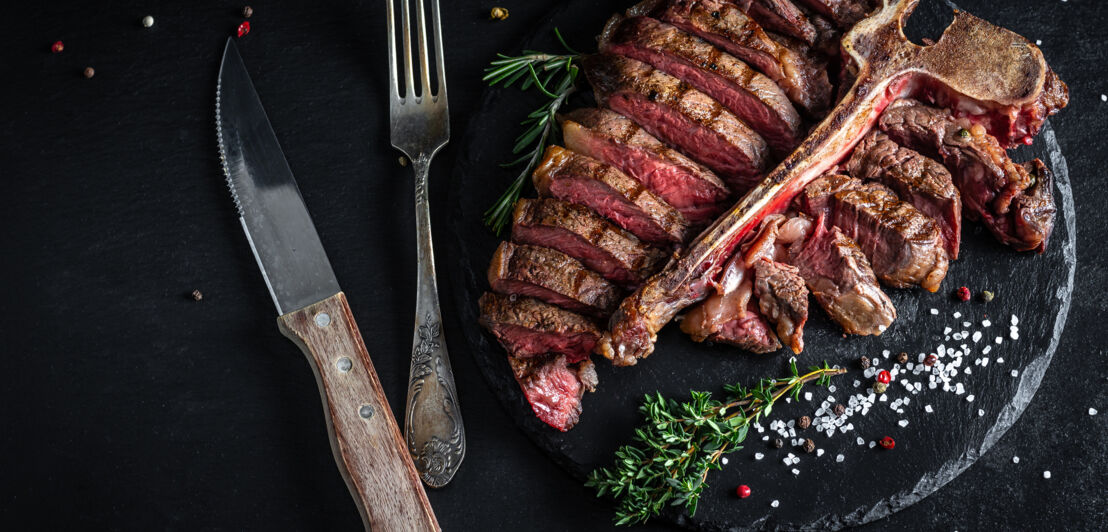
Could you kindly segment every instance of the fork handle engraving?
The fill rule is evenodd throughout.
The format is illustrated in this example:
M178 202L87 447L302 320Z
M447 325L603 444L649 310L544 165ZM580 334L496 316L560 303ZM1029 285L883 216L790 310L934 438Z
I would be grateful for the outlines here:
M415 189L417 244L417 293L414 334L404 429L407 446L423 482L430 487L443 487L450 481L460 465L465 453L465 433L446 344L443 334L441 314L436 282L427 182L430 157L421 153L411 161L415 174Z

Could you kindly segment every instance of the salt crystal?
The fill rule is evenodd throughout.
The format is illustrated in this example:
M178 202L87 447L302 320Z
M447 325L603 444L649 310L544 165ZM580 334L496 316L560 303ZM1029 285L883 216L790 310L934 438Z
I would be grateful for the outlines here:
M769 441L769 436L767 435L765 436L763 436L762 440L765 441Z
M944 328L944 333L942 334L949 334L952 332L952 328L948 326Z
M1010 338L1014 340L1018 340L1019 338L1019 334L1017 330L1012 330L1010 333Z
M761 460L764 458L764 454L759 452L754 454L754 459L757 460Z
M1101 100L1105 102L1108 102L1108 95L1102 94L1101 96Z
M961 323L964 328L969 328L972 324L972 323L968 321L965 321Z
M890 353L890 351L888 350L883 350L882 353L883 356L887 358L889 357Z
M871 448L875 447L876 443L875 441L870 441L868 445L869 448Z
M972 373L972 369L971 368L967 368L964 370L964 374L969 375L973 374Z
M987 357L985 357L979 360L981 360L981 366L986 368L989 362L989 358Z
M1037 46L1041 46L1042 45L1042 41L1038 39L1035 42Z
M1094 416L1098 414L1098 410L1095 408L1090 407L1088 410L1088 414L1091 416Z
M953 313L953 317L956 319L961 317L962 315L961 313L956 311L956 312Z
M817 457L821 457L824 453L825 452L824 449L817 449L816 452Z
M786 403L791 403L791 397L786 397Z
M1014 326L1018 325L1019 322L1017 317L1014 313L1011 317L1011 325Z
M986 328L990 327L991 325L991 321L987 319L984 319L981 323L982 326Z
M976 343L981 339L982 335L983 334L979 331L975 331L972 336L972 339L974 343Z
M907 427L909 423L910 422L906 419L901 419L898 423L899 426L902 427Z
M995 339L995 343L997 344L1001 344L1002 342L1002 337L998 336Z
M1046 479L1050 479L1051 477L1051 473L1049 470L1045 470L1043 473L1043 478Z
M799 469L794 468L790 471L795 475L799 475Z
M721 460L722 465L726 465L728 463L728 459L726 457L722 457Z
M969 395L964 399L968 402L973 402L975 398L976 397L972 394Z
M830 392L834 392L836 391L836 387L834 385L830 385L828 388L829 393Z
M983 417L985 414L985 410L981 409L979 409L978 412L979 417Z
M773 500L770 504L771 507L775 508L779 507L780 504L778 500Z
M1019 373L1019 371L1015 369L1014 368L1011 372L1011 376L1014 377L1018 377Z
M862 445L865 443L863 438L859 437L856 439L857 445Z
M852 383L855 388L860 387L861 383L861 381L860 380L856 380Z
M865 370L863 374L865 378L872 378L876 372L875 368L871 367Z
M998 364L1003 364L1004 362L1004 361L1003 357L998 357L996 361L997 361Z
M987 354L991 351L992 347L993 346L987 345L982 349L982 354ZM998 363L1002 363L1002 359L998 359Z
M836 457L836 462L839 463L843 462L845 458L843 454L838 454Z
M883 402L887 402L888 395L884 394L883 393L880 397L879 401Z
M1012 459L1012 461L1014 464L1018 464L1020 460L1021 459L1017 456L1013 456Z
M926 405L924 408L925 412L930 413L934 412L933 411L933 409L931 405Z
M806 392L804 395L804 399L807 401L811 401L812 399L812 393L810 392Z
M939 313L939 311L935 308L931 308L930 310L930 314L933 315L938 315Z

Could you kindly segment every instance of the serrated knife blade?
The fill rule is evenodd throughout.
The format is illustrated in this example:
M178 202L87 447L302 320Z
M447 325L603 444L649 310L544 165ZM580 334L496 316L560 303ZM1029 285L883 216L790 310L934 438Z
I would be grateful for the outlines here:
M216 124L221 163L245 233L279 314L278 329L302 350L311 364L320 390L334 457L368 530L439 530L438 524L351 311L333 271L286 159L244 64L232 40L228 38L222 59L216 91Z

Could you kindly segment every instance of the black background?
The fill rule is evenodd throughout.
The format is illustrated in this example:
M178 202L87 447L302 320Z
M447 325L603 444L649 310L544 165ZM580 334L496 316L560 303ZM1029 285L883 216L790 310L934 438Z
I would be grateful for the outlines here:
M359 518L332 461L314 380L301 353L276 331L274 310L227 197L217 159L213 121L214 85L223 41L241 21L239 2L166 4L118 2L9 7L0 27L0 180L6 193L2 211L3 353L0 364L0 522L32 528L217 529L357 529ZM976 465L931 497L870 528L957 529L1095 529L1108 524L1106 350L1101 316L1108 307L1104 212L1107 116L1107 10L1099 0L995 2L963 0L961 7L1033 39L1040 39L1048 61L1071 88L1071 105L1052 121L1069 164L1077 207L1078 263L1075 297L1061 346L1037 396L1010 432ZM403 404L411 335L415 265L411 175L388 144L384 2L254 3L253 32L238 42L394 406ZM468 457L450 487L428 494L444 528L460 530L560 530L606 528L612 510L554 465L512 424L462 347L459 322L450 316L451 286L442 282L447 328L468 436ZM436 234L445 239L452 165L483 89L479 70L496 51L512 51L545 16L553 2L499 2L513 13L506 22L488 22L489 1L457 0L443 5L454 141L434 159L431 188ZM60 38L67 49L51 55L49 45ZM138 21L149 13L157 23L147 30ZM86 65L97 69L92 80L80 76ZM450 267L451 257L439 254L440 270ZM205 293L201 303L187 295L195 288ZM1106 413L1090 418L1089 406Z

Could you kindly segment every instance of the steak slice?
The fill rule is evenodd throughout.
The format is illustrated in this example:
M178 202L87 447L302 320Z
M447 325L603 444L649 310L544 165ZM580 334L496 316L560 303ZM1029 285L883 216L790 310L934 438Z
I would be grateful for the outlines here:
M580 108L562 117L562 133L566 146L572 151L583 154L613 166L641 182L650 190L681 212L690 224L698 225L710 222L721 209L721 204L730 194L730 190L711 170L666 146L628 118L606 109L592 108Z
M799 116L783 91L767 77L754 71L746 64L709 43L672 26L647 17L624 18L616 14L610 21L601 37L600 46L601 51L622 55L647 63L693 86L721 103L764 138L776 155L783 157L799 143L801 121Z
M932 292L937 291L947 271L949 263L937 223L911 205L899 200L895 193L879 183L863 183L857 179L841 175L832 175L820 178L808 186L800 196L801 205L809 215L814 217L825 216L827 223L838 227L858 244L869 259L878 278L892 286L902 288L917 284Z
M666 254L662 250L646 245L633 235L619 228L585 207L555 199L519 199L516 204L513 216L512 239L516 243L548 247L562 252L580 261L587 267L611 281L625 285L634 285L646 278L661 266Z
M491 332L512 357L523 358L546 355L552 353L565 355L568 363L575 363L588 358L602 333L593 321L575 313L547 304L532 298L508 296L485 292L477 301L481 311L480 324Z
M689 310L680 322L680 329L697 342L708 341L724 343L758 354L769 353L780 349L781 345L767 321L759 313L758 308L752 298L752 282L748 279L744 279L732 290L722 293L715 292L702 302ZM741 267L741 260L737 254L727 268Z
M620 295L616 287L598 274L587 269L577 260L559 251L540 247L502 242L494 254L488 270L488 281L494 291L502 294L534 297L554 305L573 311L601 317L609 315L619 301Z
M737 192L743 192L757 183L767 163L767 143L737 117L708 95L645 63L629 58L608 54L585 56L581 63L600 104L632 119L653 135L715 171Z
M776 82L792 101L811 116L820 116L830 105L832 88L823 65L778 43L767 35L760 25L747 15L736 4L723 0L648 0L631 9L630 14L648 14L707 40L755 67Z
M883 113L879 120L880 128L896 142L942 160L944 165L950 170L970 218L982 221L998 240L1020 251L1031 250L1044 252L1053 227L1055 214L1052 175L1038 159L1024 165L1014 163L999 142L980 125L972 125L968 119L956 119L949 111L929 106L913 100L897 100Z
M892 189L898 196L938 222L948 255L952 259L957 259L959 251L962 206L960 194L954 186L950 172L941 164L910 149L900 146L879 130L872 130L855 149L844 169L855 178L876 180Z
M597 384L595 368L591 361L586 360L574 365L569 365L565 356L549 356L523 359L511 357L508 359L514 375L534 413L541 421L558 430L564 432L576 425L582 411L582 400L585 391L594 391Z
M645 241L653 243L681 243L686 239L688 229L686 220L677 210L646 188L643 184L612 167L585 155L574 153L557 146L549 146L544 158L533 173L534 184L539 193L588 207Z
M860 20L865 17L872 6L867 0L799 0L811 9L833 21L838 27L847 30Z
M896 318L896 312L891 301L880 287L867 259L855 242L848 237L836 226L828 230L824 220L817 220L811 233L807 238L790 246L789 250L790 262L797 268L812 294L832 319L838 323L846 333L858 335L881 335Z
M804 42L809 45L815 44L817 37L817 30L799 8L789 0L732 0L736 5L766 29L780 33Z
M754 263L754 275L753 290L761 313L771 322L776 324L777 335L797 355L803 350L803 329L808 316L808 290L798 268L762 257Z

